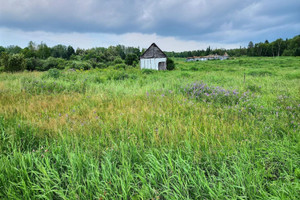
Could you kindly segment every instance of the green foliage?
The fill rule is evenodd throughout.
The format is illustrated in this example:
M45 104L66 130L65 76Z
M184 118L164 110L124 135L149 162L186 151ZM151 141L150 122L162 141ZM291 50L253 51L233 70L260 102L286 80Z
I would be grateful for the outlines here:
M84 70L88 70L92 68L92 64L90 62L84 61L69 61L66 65L67 68L71 69Z
M2 60L3 60L2 62L4 66L4 70L7 71L11 72L22 71L25 69L26 65L25 59L23 55L21 54L14 54L12 55L3 55Z
M149 69L143 69L141 70L143 74L151 74L155 73L155 70Z
M44 60L42 65L35 68L39 71L46 71L52 68L63 69L65 68L65 63L66 63L64 59L59 58L49 57L48 59Z
M183 57L185 58L195 56L206 56L210 54L214 54L223 55L226 51L231 57L250 56L265 56L269 57L280 56L300 56L300 35L298 35L293 38L284 40L280 38L270 43L267 39L264 43L260 42L255 44L251 41L249 43L247 47L242 47L234 49L213 49L213 50L209 47L205 50L199 50L180 52L166 52L167 56L172 57Z
M174 62L171 58L167 58L167 70L174 70L175 68L175 63Z
M27 58L26 61L26 70L31 71L39 69L43 64L43 63L40 59L36 58Z
M138 56L135 54L130 53L132 54L127 54L125 60L125 64L129 65L133 65L134 61L138 62L136 61L138 61Z
M116 59L112 62L115 64L122 64L123 62L123 61L120 57L116 57L118 58L114 58Z
M1 53L6 51L6 49L2 46L0 46L0 56L1 54Z
M60 77L61 75L61 71L55 68L51 68L53 69L49 69L47 73L47 77L54 78L56 79Z
M121 69L125 69L126 68L126 64L117 64L113 66L113 69L117 69L115 70Z

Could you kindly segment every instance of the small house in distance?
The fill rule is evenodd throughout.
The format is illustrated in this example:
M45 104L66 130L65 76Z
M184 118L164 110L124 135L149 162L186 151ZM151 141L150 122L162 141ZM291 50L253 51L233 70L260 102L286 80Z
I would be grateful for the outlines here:
M165 53L154 43L152 43L150 47L141 55L140 60L140 65L141 69L145 69L162 70L166 70L167 68L167 57Z

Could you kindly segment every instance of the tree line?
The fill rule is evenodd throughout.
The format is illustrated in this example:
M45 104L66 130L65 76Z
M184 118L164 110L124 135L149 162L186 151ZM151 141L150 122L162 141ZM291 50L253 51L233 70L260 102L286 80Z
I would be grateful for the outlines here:
M61 44L51 47L44 43L37 44L31 41L30 41L27 47L23 48L13 45L6 47L0 46L0 71L16 71L29 70L46 71L51 68L64 69L66 68L81 69L85 70L93 68L105 68L111 66L116 66L116 68L124 68L127 66L137 67L141 53L140 49L135 47L126 47L122 45L112 46L107 48L101 47L86 49L77 48L76 50L71 46L67 46Z
M78 48L75 50L72 46L68 46L60 44L50 47L46 44L42 42L39 44L30 41L27 47L23 48L13 45L6 47L0 46L0 71L18 71L27 70L31 71L35 70L40 71L46 71L52 68L63 69L67 68L87 70L93 68L106 68L112 66L118 69L128 66L136 67L138 66L139 58L145 49L140 50L140 47L126 47L123 45L111 46L107 48L101 47L97 47L89 49L84 49ZM251 40L247 47L234 49L212 49L209 47L205 50L188 51L180 52L165 52L168 57L181 57L204 56L212 54L224 55L225 51L231 56L300 56L300 34L291 39L284 40L280 38L272 42L267 41L254 44ZM170 59L168 59L168 69L174 69L174 62Z
M292 38L284 40L280 38L270 43L267 39L265 42L261 42L254 44L251 40L247 47L242 47L234 49L212 49L209 47L205 50L199 50L179 52L166 52L167 56L176 57L181 57L183 58L197 56L206 56L212 54L224 55L225 52L227 52L229 56L239 57L240 56L265 56L269 57L280 56L300 56L300 34Z

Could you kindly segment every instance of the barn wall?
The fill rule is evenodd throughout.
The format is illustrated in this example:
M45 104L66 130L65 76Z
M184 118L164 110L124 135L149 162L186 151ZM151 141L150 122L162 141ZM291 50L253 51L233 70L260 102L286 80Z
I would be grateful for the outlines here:
M165 58L153 58L149 59L141 59L140 61L140 65L141 69L151 69L158 70L158 63L161 62L166 62L167 59Z

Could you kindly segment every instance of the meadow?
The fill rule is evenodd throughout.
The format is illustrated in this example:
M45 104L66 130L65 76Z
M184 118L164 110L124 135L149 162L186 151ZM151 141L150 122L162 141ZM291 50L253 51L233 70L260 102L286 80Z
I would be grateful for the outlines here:
M273 58L251 57L243 57L222 61L186 62L182 59L175 59L176 69L171 71L140 70L132 67L83 70L51 70L44 72L0 73L0 199L173 199L300 199L300 61L299 57L279 57Z

